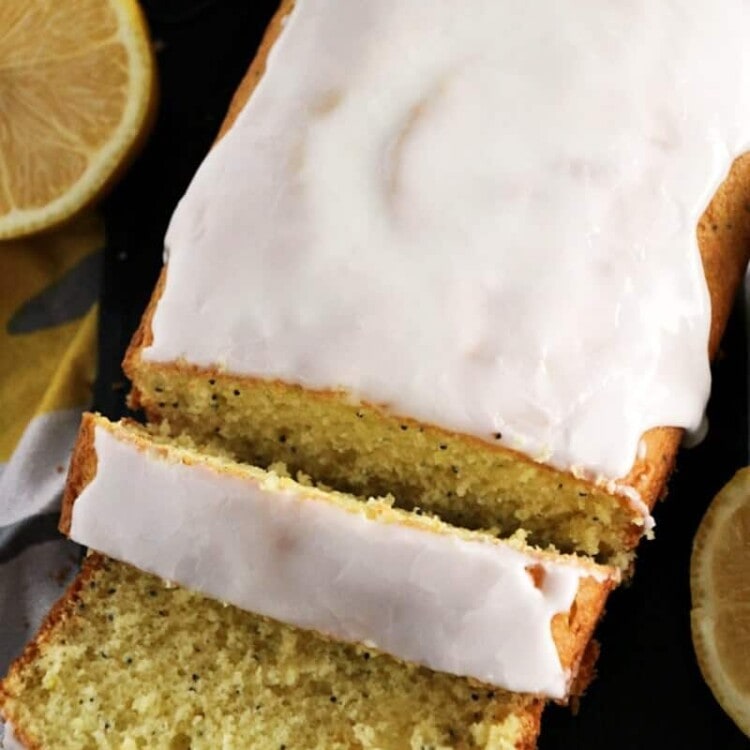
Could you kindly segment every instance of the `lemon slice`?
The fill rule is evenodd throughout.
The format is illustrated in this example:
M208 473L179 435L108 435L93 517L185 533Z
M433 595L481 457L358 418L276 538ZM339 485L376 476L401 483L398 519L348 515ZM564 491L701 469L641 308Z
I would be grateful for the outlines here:
M154 64L146 25L136 0L0 0L0 238L18 237L62 222L101 193L144 138L154 107Z
M750 467L738 472L728 485L714 499L702 522L695 538L691 562L692 624L693 641L700 669L718 702L746 735L750 736Z

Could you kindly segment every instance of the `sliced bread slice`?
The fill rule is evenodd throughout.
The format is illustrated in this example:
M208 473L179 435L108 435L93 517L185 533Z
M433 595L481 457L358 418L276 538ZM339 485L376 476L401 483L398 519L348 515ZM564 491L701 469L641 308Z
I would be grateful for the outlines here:
M536 743L543 701L532 697L479 687L466 680L407 665L364 648L335 643L216 602L94 553L86 559L82 571L0 685L0 715L11 724L15 738L28 750L88 750L95 747L127 750L383 750L475 750L531 750Z
M64 502L61 529L75 541L144 570L235 606L351 643L361 643L415 663L513 691L533 693L560 700L566 698L608 594L620 578L617 571L582 559L530 548L519 538L501 540L484 533L454 528L434 518L393 508L388 498L361 500L352 496L304 485L287 477L206 453L152 434L133 422L112 423L102 417L86 414L73 460Z

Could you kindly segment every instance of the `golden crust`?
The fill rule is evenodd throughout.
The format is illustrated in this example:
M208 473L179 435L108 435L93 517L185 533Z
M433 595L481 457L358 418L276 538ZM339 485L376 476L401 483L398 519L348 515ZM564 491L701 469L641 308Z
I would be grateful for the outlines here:
M709 354L715 356L750 254L750 154L736 160L727 179L720 187L699 223L697 234L712 306ZM619 482L622 487L635 489L650 510L665 493L667 481L673 469L683 433L679 428L665 426L649 430L643 435L644 453L636 461L628 475ZM150 419L157 421L163 416L139 388L139 370L146 368L141 359L141 351L153 342L152 322L156 307L165 287L168 269L164 266L151 299L124 359L123 368L134 384L130 399L131 406L145 408ZM265 69L268 55L283 26L283 19L294 7L294 0L284 0L268 28L257 54L234 96L219 133L219 138L227 132L252 94ZM539 465L530 458L507 448L487 443L475 437L454 433L428 424L423 428L436 436L448 435L470 443L480 443L483 450L493 451L539 469ZM165 363L157 365L160 372L191 371L198 375L222 381L228 378L227 374L212 368L197 368L184 363ZM377 412L379 418L397 423L414 421L387 413L374 404L364 403L351 408L368 409ZM633 523L623 540L626 548L634 548L644 531L641 526ZM347 396L339 391L308 391L310 398L331 399L347 404ZM233 375L231 381L249 387L260 382L257 378ZM576 479L582 491L596 492L596 488L591 482ZM616 492L621 507L631 509L631 502L624 496ZM278 382L279 386L296 390L299 386ZM554 474L560 475L559 470L549 469Z
M574 713L577 711L577 702L583 695L597 675L596 669L596 665L600 652L600 643L596 640L591 638L583 655L578 671L571 687L571 706Z
M97 468L97 457L94 448L94 433L95 419L92 414L85 413L82 418L76 443L71 458L62 501L59 529L64 535L69 535L72 515L72 507L75 500L85 487L95 476Z
M598 650L592 651L590 646L595 628L604 611L606 600L615 585L612 581L600 583L590 577L581 580L575 599L568 613L556 615L552 621L552 633L563 666L570 671L572 678L570 689L571 695L580 695L591 680L593 673L593 666Z
M522 715L521 719L523 727L522 732L522 738L516 746L515 750L536 750L538 737L541 729L541 720L544 704L542 701L536 701L527 708Z

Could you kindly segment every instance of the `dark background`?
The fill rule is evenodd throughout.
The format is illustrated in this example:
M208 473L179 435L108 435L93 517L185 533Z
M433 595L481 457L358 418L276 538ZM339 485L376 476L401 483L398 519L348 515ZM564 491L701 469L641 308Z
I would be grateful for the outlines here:
M747 463L747 384L745 320L738 304L714 370L713 396L709 408L710 434L700 447L682 454L666 500L656 509L656 541L642 543L635 582L615 593L599 631L602 653L598 663L599 674L574 717L568 709L550 707L545 713L540 749L577 748L584 750L632 750L666 748L737 750L750 746L713 699L697 668L690 637L689 561L692 538L709 500L740 466ZM161 95L158 119L149 143L125 178L104 203L107 243L101 307L100 368L95 397L96 407L111 418L125 413L126 382L120 367L121 357L144 309L161 264L162 241L169 217L216 134L231 97L254 54L263 31L277 4L276 0L143 0L157 50Z

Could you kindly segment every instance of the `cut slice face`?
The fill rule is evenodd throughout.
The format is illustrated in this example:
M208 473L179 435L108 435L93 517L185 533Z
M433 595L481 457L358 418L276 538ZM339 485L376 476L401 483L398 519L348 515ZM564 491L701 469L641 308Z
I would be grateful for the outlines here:
M154 64L146 25L136 0L67 0L51 3L44 0L2 0L0 14L0 238L16 237L60 223L97 196L143 139L149 123L154 101Z
M503 539L454 527L435 518L394 508L390 498L362 498L304 484L285 476L169 440L130 422L114 423L86 414L73 456L60 527L75 541L222 602L348 643L366 644L402 660L516 692L533 693L564 701L567 697L608 594L620 579L617 571L582 559L528 547L520 537Z
M744 733L750 737L750 467L738 472L732 480L715 498L702 522L695 539L691 567L692 612L691 617L694 646L701 670L716 699Z
M27 748L78 750L84 747L161 750L233 750L294 748L308 750L403 750L407 748L441 748L503 750L535 747L543 701L526 696L479 688L469 681L401 664L382 654L324 639L204 598L113 561L91 554L84 562L80 575L0 685L0 712Z

